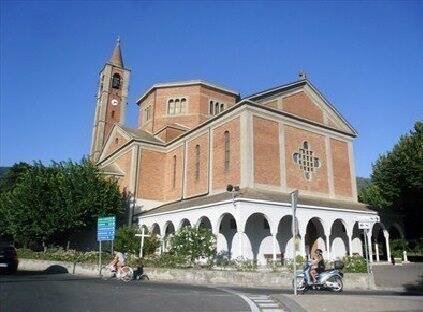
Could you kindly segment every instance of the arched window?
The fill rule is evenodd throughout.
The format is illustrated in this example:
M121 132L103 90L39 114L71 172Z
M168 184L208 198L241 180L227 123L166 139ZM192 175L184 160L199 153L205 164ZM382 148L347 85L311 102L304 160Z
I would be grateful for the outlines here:
M209 106L209 113L210 115L214 115L213 101L210 101Z
M177 159L175 154L173 157L173 173L172 188L174 189L176 186L176 165Z
M187 102L185 98L182 98L180 102L180 113L183 114L186 112L186 102Z
M225 131L224 134L224 164L225 170L229 170L230 168L230 135L229 131Z
M117 89L119 89L121 85L121 76L117 73L116 72L113 76L112 81L112 88Z
M168 114L173 115L175 114L175 103L173 99L172 99L168 101Z
M216 102L215 105L215 115L218 114L219 114L219 103Z
M181 100L177 99L175 101L175 112L173 113L178 114L180 114L181 113L180 108L181 110L180 101Z
M195 150L196 155L195 162L195 179L197 182L200 178L200 153L201 153L200 149L200 145L196 145Z
M114 119L115 115L115 111L113 110L111 114L111 118Z

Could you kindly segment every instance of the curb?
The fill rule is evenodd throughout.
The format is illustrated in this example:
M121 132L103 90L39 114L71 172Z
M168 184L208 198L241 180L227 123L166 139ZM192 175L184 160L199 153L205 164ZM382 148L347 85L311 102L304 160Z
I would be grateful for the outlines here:
M273 299L279 303L283 308L284 311L291 312L308 312L303 307L294 300L282 294L283 295L274 296L276 295L270 295L269 297ZM283 299L282 301L280 297L284 298Z

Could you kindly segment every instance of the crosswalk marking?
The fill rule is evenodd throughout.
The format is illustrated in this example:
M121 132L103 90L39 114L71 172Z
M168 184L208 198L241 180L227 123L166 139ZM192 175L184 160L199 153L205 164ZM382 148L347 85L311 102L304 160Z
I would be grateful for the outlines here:
M266 295L245 294L246 296L254 302L260 311L261 312L286 312L285 310L280 307L279 303L270 298Z

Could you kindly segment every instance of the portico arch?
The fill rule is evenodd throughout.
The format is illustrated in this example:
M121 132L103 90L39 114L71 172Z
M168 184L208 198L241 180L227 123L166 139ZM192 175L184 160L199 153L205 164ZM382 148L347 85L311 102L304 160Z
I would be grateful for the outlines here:
M171 221L167 221L165 224L164 229L163 245L163 249L166 251L170 249L171 245L170 240L172 236L173 236L175 232L175 228L172 222Z
M272 236L270 231L270 227L269 218L265 214L261 213L252 213L248 218L246 222L245 231L246 237L245 241L246 241L245 251L244 251L246 258L255 260L260 264L265 264L266 262L265 255L273 256L273 245Z
M190 222L187 218L183 218L180 222L178 229L180 230L181 229L185 227L191 227L191 223Z
M329 238L330 251L331 257L335 259L338 258L342 259L346 255L348 255L349 251L349 243L346 223L343 219L337 218L333 223L331 228L331 232Z
M160 231L160 226L156 223L155 223L151 225L150 230L151 234L154 235L160 236L161 232Z
M383 224L381 223L375 223L372 228L371 241L372 260L378 261L382 260L386 261L388 260L386 242L384 235L385 228Z
M294 241L292 238L292 216L290 215L286 215L280 219L278 226L277 235L277 239L280 252L282 260L283 259L291 259L293 255L293 247Z
M324 253L326 250L326 258L328 254L327 245L327 238L324 231L323 222L320 218L314 217L309 220L307 225L305 238L306 252L307 255L312 255L316 249L321 249Z
M211 222L209 218L205 216L203 216L199 218L196 224L197 227L200 228L204 228L212 230L212 227Z
M220 216L218 220L217 227L219 229L217 243L217 252L226 252L229 258L233 258L234 241L234 237L237 232L237 223L235 217L230 213L225 213Z

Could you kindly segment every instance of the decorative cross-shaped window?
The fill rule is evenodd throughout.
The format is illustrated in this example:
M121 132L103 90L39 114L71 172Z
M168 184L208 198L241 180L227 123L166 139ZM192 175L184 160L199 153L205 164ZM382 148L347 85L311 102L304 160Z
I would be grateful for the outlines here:
M307 141L306 140L303 144L302 148L299 148L299 151L293 154L293 159L294 163L298 164L300 168L300 170L303 170L305 178L310 181L312 176L312 173L316 171L316 169L320 168L321 164L319 159L318 157L314 157L314 152L313 151L309 149L309 145Z

